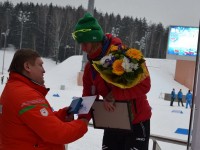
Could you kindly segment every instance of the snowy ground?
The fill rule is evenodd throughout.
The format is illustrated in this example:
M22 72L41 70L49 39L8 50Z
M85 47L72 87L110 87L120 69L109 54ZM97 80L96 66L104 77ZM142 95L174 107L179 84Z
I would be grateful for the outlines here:
M178 134L174 132L178 129L176 128L180 128L189 129L189 124L190 110L183 107L178 107L177 102L174 102L174 106L170 108L169 104L170 102L163 99L165 93L170 93L173 87L177 91L182 88L183 94L187 93L188 89L174 80L174 75L175 71L176 61L172 60L154 59L146 59L148 68L150 73L152 82L152 86L151 90L148 95L149 102L152 108L151 130L151 134L163 136L187 141L188 135ZM81 68L82 56L72 56L63 62L57 65L52 60L48 59L43 59L44 63L44 67L46 71L45 79L47 87L50 87L50 91L47 96L47 98L54 109L55 110L69 105L71 101L73 96L81 96L82 86L77 86L77 79L78 73ZM103 130L99 129L94 129L93 127L89 127L89 129L85 136L75 142L68 145L68 150L101 150L101 145ZM5 56L4 75L6 77L8 76L7 71L14 53L12 50L6 50ZM187 148L184 146L180 146L172 144L167 144L163 142L158 142L162 150L184 150ZM4 51L0 50L0 72L2 72L3 52ZM5 83L2 85L0 85L0 95L5 84ZM184 113L176 113L172 112L173 110L177 111L181 111ZM53 94L58 94L60 97L54 97ZM62 87L65 86L65 90L60 90L62 85ZM152 141L150 141L150 150L152 147Z

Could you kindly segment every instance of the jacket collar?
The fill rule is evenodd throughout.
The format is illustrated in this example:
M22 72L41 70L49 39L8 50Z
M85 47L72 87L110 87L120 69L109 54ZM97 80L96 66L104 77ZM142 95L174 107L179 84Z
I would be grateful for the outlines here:
M19 73L14 72L10 72L9 77L8 83L9 82L15 80L20 81L26 84L32 88L38 91L45 96L46 96L46 95L50 89L45 87L44 85L41 85L29 78L24 75L23 75Z

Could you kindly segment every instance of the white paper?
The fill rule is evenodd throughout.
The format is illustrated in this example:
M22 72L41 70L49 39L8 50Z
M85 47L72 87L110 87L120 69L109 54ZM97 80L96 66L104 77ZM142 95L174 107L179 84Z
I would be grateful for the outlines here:
M90 110L90 109L92 106L96 98L96 94L95 96L90 96L82 97L83 101L82 100L82 105L83 105L80 109L78 113L79 114L88 114Z

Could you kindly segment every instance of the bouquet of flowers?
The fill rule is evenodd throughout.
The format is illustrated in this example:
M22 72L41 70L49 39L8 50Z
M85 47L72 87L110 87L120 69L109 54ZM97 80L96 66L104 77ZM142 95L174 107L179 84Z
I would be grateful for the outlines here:
M111 45L110 49L107 54L107 55L103 57L100 61L93 61L93 65L95 69L99 72L102 78L109 83L110 83L121 88L130 88L136 85L146 78L149 74L146 67L144 63L145 61L141 51L138 50L133 48L128 48L124 46L118 47L120 46L117 46Z

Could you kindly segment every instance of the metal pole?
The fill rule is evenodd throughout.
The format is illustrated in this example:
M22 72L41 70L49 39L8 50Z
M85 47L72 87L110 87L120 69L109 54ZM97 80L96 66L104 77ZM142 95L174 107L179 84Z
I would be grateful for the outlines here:
M88 5L88 12L92 14L93 16L94 14L94 0L89 0Z
M200 29L199 31L198 41L197 50L196 62L195 69L195 73L193 89L193 93L192 104L190 117L189 130L188 139L187 150L190 150L190 147L192 150L196 150L200 149L200 144L199 140L200 136L200 118L200 100L199 102L200 94L200 83L199 79L200 71L199 72L200 67L200 63L199 59L200 55ZM199 30L200 28L200 22L199 24ZM191 142L191 146L190 144Z
M88 12L93 15L94 15L94 0L88 0L88 8L87 12ZM87 56L86 52L83 52L82 65L81 71L84 71L85 65L87 61Z

